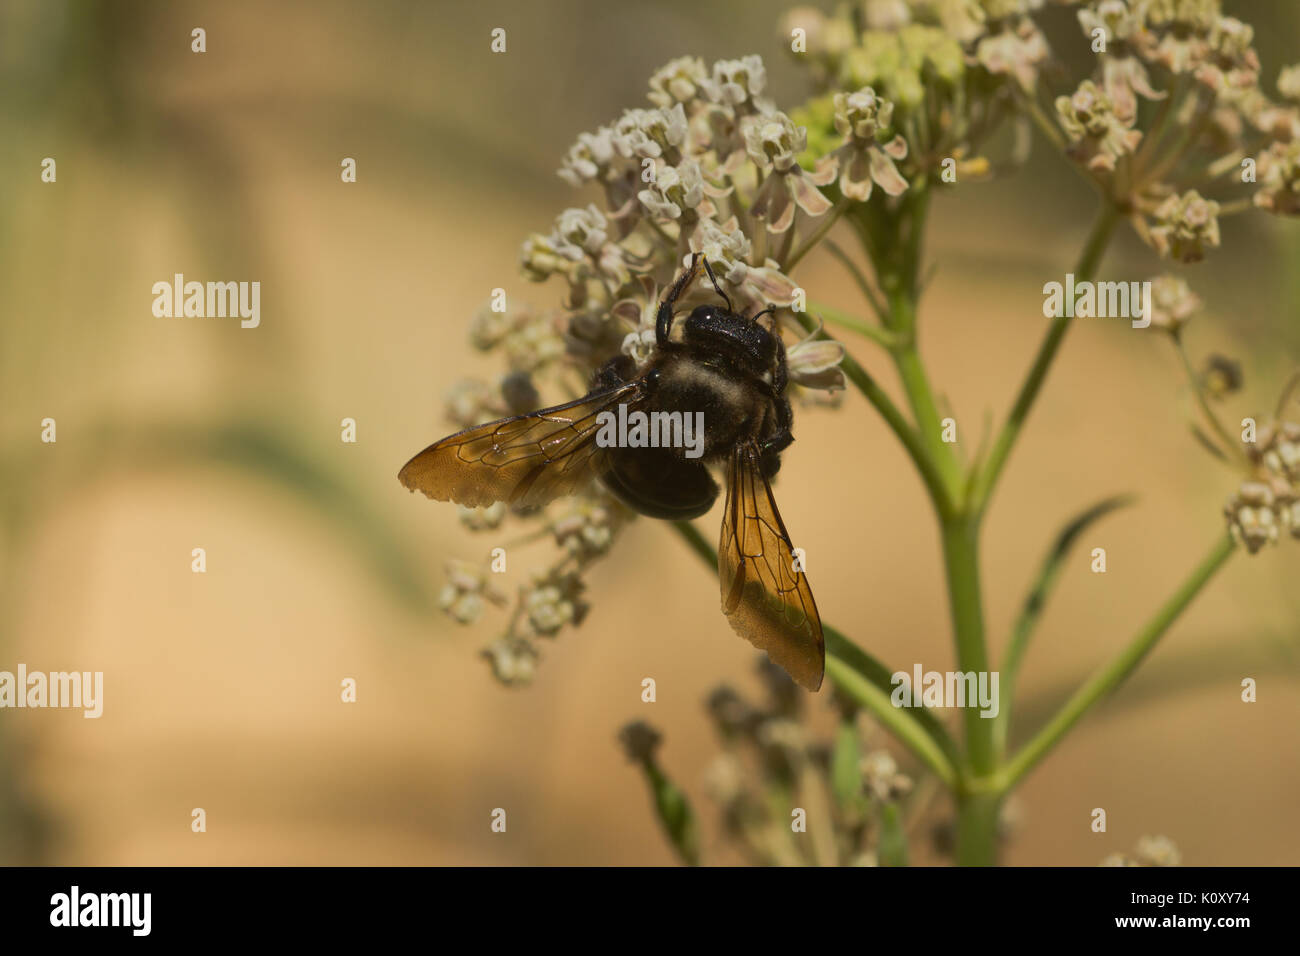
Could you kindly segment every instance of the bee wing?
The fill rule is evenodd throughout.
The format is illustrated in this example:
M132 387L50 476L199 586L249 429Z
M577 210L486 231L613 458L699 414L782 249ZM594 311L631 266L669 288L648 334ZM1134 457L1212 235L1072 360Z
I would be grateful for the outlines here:
M824 673L824 640L819 615L803 570L796 570L792 545L767 482L762 473L758 448L751 443L737 449L728 463L728 488L718 555L723 610L736 632L764 651L800 685L813 692L820 688Z
M581 489L606 469L606 450L595 443L599 413L640 399L643 391L640 382L630 382L568 403L476 426L438 441L412 458L399 472L399 481L410 490L418 490L434 500L451 501L471 507L488 505L500 501L532 508Z

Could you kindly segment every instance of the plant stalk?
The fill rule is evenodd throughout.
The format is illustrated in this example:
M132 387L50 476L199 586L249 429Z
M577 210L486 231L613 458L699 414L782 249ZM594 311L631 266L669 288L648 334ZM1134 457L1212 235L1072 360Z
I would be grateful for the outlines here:
M998 840L998 821L1002 795L995 792L979 792L959 797L957 806L956 861L959 866L994 866L997 862Z
M979 561L979 522L977 517L958 516L944 522L942 526L942 541L958 667L961 672L988 673L989 667L984 630ZM995 767L994 719L981 717L980 707L962 707L969 769L977 776L989 775Z
M1226 531L1191 574L1118 656L1096 673L1070 697L1057 714L1023 747L998 775L997 788L1003 791L1009 790L1053 748L1091 707L1116 688L1132 673L1183 611L1235 550L1237 544Z

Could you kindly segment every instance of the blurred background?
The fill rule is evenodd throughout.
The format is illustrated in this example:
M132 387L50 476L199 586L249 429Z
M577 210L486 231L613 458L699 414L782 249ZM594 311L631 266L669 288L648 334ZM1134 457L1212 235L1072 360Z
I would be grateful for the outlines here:
M72 710L0 710L0 862L83 864L670 864L674 859L653 818L642 779L615 742L626 720L649 719L665 733L661 762L687 790L703 820L705 859L732 863L700 781L716 747L702 701L720 680L756 692L754 657L718 615L716 583L663 525L637 521L594 575L590 618L552 643L531 688L502 689L477 653L494 635L491 621L460 629L436 609L444 560L483 550L447 507L404 492L395 475L408 456L447 432L441 396L457 378L500 371L466 344L466 321L496 287L542 306L558 305L561 288L529 285L516 271L520 241L586 199L553 175L573 138L643 103L647 76L671 57L764 55L777 104L792 108L809 90L773 32L784 2L300 3L73 2L2 0L0 25L0 670L103 670L106 702L99 721ZM1299 549L1286 543L1252 558L1237 554L1129 684L1088 718L1023 785L1010 864L1091 864L1153 832L1171 837L1193 865L1300 863ZM1133 491L1141 500L1090 531L1064 577L1022 675L1021 735L1129 638L1221 532L1220 506L1236 480L1189 438L1190 395L1168 342L1088 320L1077 323L1013 459L987 524L984 579L990 637L999 650L1042 554L1063 522L1104 495ZM817 558L810 570L823 616L895 668L948 669L952 660L935 525L909 462L860 397L850 393L841 411L802 411L777 491L787 525ZM923 351L968 436L1005 411L1042 333L1041 283L1069 271L1091 220L1091 193L1066 163L1042 150L1019 177L953 189L937 206L929 251L938 268L923 304ZM1226 221L1223 248L1188 276L1210 312L1186 332L1193 356L1220 351L1242 361L1247 384L1226 415L1267 414L1300 355L1300 229L1251 215ZM151 286L180 272L196 280L260 280L262 327L245 331L233 320L155 319ZM1297 54L1300 8L1278 2L1235 5L1255 26L1267 84ZM818 300L859 309L846 275L827 257L811 257L798 275ZM1151 253L1126 234L1111 249L1106 274L1139 279L1159 271ZM1109 573L1089 574L1087 551L1106 547ZM880 357L859 346L858 357L893 386ZM489 31L507 28L508 52L489 54ZM1109 833L1090 832L1090 809L1108 810ZM340 680L356 678L358 703L340 704ZM357 159L357 184L340 183L341 158ZM1259 681L1258 703L1239 702L1245 676ZM657 678L658 703L640 703L644 676ZM57 184L40 182L42 158L57 159ZM507 834L489 832L494 807L509 813ZM357 444L339 441L342 418L357 420ZM190 572L194 547L207 549L207 574ZM192 28L207 30L207 53L190 52ZM57 419L57 444L39 441L45 417ZM191 833L192 808L206 809L207 833Z

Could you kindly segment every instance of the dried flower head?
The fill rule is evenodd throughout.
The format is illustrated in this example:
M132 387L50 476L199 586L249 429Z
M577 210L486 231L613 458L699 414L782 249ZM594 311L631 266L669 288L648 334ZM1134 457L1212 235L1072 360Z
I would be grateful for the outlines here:
M483 650L482 655L489 663L494 677L502 684L508 686L526 686L531 683L535 675L538 657L536 649L530 642L522 639L506 637L495 641Z
M1032 94L1037 84L1040 69L1049 56L1049 50L1045 37L1035 23L1026 16L1011 17L989 19L999 23L997 29L979 40L976 47L976 61L992 74L1012 76L1023 91Z
M910 778L900 772L895 760L887 751L877 750L865 755L860 762L860 769L867 791L877 799L883 801L895 801L910 792L912 785Z
M1218 0L1146 0L1140 7L1148 28L1140 35L1142 55L1175 73L1190 73L1205 62L1210 50L1210 34L1221 14Z
M1118 160L1132 153L1141 141L1142 133L1133 128L1133 116L1124 117L1119 114L1109 96L1091 80L1084 80L1072 95L1059 97L1055 104L1060 122L1072 144L1071 154L1093 172L1114 172Z
M1300 540L1300 424L1288 420L1261 427L1255 441L1242 443L1251 473L1228 500L1223 511L1231 533L1253 555L1266 544L1276 544L1283 533Z
M1300 62L1283 68L1280 72L1277 82L1278 92L1285 98L1294 102L1300 102Z
M1255 481L1249 481L1243 483L1229 499L1224 510L1232 535L1252 554L1258 552L1265 544L1276 543L1279 536L1279 515L1274 511L1275 497L1269 484Z
M662 740L661 734L646 722L637 720L626 724L619 733L619 739L629 759L636 762L644 762L652 760Z
M1215 399L1221 399L1240 390L1243 383L1243 375L1240 363L1223 355L1211 354L1206 360L1201 373L1201 381L1207 395Z
M1143 836L1138 840L1134 854L1115 853L1108 856L1101 862L1100 866L1116 866L1127 867L1150 866L1154 867L1177 866L1181 864L1181 854L1172 840L1163 836Z
M1191 289L1185 279L1171 274L1165 274L1151 280L1151 325L1177 335L1188 320L1200 311L1203 302Z
M1150 236L1154 247L1161 256L1185 263L1193 263L1203 260L1206 250L1220 246L1220 234L1218 216L1220 207L1217 202L1203 198L1195 189L1182 194L1170 196L1152 213L1156 223L1150 230Z
M1181 862L1181 853L1170 838L1160 835L1154 836L1144 836L1139 839L1135 851L1137 858L1144 864L1150 866L1178 866Z
M1261 177L1261 185L1252 200L1256 206L1276 215L1285 216L1300 216L1300 139L1285 143L1275 142L1261 156L1259 163L1259 173Z
M446 565L446 582L439 596L439 606L458 622L467 624L476 621L483 609L486 589L486 576L481 568L461 560L449 560Z
M473 508L458 505L458 514L461 521L469 530L474 531L492 530L500 526L507 513L507 506L502 502L498 502L489 506Z

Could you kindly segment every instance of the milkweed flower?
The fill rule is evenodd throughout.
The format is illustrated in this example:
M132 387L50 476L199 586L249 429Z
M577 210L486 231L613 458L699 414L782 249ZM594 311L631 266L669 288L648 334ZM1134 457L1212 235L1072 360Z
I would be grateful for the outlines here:
M1152 87L1148 71L1137 53L1137 44L1142 40L1146 28L1143 8L1121 0L1102 0L1078 11L1077 16L1084 33L1092 37L1099 29L1107 41L1107 48L1101 58L1102 86L1115 108L1116 116L1129 123L1136 118L1138 97L1153 100L1164 99L1168 94Z
M843 345L836 341L809 336L787 349L787 363L791 382L804 387L829 391L838 391L845 389L845 378L841 363L846 353Z
M1188 320L1201 310L1202 301L1191 289L1186 280L1178 276L1165 274L1151 280L1151 313L1149 317L1152 326L1177 335Z
M838 184L842 194L851 199L864 202L870 198L874 183L891 196L899 195L907 189L907 182L898 171L895 161L905 159L908 151L906 142L900 134L882 142L881 135L888 132L894 107L889 101L880 99L869 85L853 93L839 93L834 95L835 127L845 138L844 145L835 153L840 169Z
M1262 155L1259 162L1261 181L1260 189L1254 194L1253 201L1257 207L1279 216L1300 216L1300 139L1286 143L1274 143Z
M1114 172L1118 159L1134 152L1141 140L1143 133L1133 128L1133 115L1125 118L1119 114L1109 96L1091 80L1084 80L1072 95L1058 97L1055 104L1060 122L1072 144L1072 155L1092 171Z
M806 147L806 129L796 126L785 113L776 112L752 118L742 126L748 155L765 175L754 197L751 214L765 222L767 229L774 234L786 233L794 223L796 206L809 216L821 216L831 209L831 201L818 189L834 179L834 168L825 162L814 172L805 171L797 162L797 157Z

